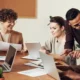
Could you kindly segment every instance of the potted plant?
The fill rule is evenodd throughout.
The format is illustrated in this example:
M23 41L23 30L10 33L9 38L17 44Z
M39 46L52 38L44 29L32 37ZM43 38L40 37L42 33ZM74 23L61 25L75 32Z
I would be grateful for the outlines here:
M1 66L0 68L0 80L4 80L3 74L3 70Z

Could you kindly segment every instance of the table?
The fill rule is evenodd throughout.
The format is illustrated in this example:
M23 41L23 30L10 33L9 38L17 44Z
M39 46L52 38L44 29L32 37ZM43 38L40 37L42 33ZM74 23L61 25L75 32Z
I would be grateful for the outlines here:
M11 72L5 73L3 73L3 74L5 78L5 80L56 80L48 75L45 75L37 77L32 77L19 74L17 72L30 69L35 68L33 67L24 65L24 63L26 63L30 61L31 60L23 59L22 58L22 57L27 55L27 53L17 53L16 57L14 61L13 67ZM0 53L0 55L5 55L5 53ZM1 64L3 62L1 61L0 61Z

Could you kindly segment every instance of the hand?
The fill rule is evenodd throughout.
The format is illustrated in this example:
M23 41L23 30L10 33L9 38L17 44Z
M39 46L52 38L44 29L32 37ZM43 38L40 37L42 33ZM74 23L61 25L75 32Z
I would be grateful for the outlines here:
M66 71L64 72L64 76L66 76L72 79L73 80L80 80L80 74L77 73L71 70Z
M71 49L64 49L64 52L63 50L62 55L65 55L63 54L67 55L73 50Z
M55 60L57 60L64 61L64 60L66 56L64 53L64 55L54 54L48 54L52 56L53 56Z
M80 58L80 50L75 50L77 51L73 51L69 53L73 58Z
M46 53L46 51L47 50L43 49L38 50L43 53Z
M43 53L49 54L51 52L48 50L42 49L38 50Z

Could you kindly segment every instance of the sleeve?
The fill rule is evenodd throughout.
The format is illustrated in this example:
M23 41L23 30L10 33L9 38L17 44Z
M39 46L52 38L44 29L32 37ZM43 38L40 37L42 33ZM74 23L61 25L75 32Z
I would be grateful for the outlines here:
M70 26L66 23L65 27L66 35L66 40L64 48L67 49L73 49L74 43L74 38L73 34L72 27Z
M44 45L44 48L51 53L52 51L52 41L53 43L52 38L51 38L47 40Z
M23 47L24 44L23 43L23 37L21 32L20 34L20 39L19 44L22 44L22 49L24 49L24 45Z

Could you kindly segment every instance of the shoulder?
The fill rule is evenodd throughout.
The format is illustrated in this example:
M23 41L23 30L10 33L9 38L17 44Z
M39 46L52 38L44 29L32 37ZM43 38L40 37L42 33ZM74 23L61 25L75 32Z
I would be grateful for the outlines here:
M47 42L53 43L55 40L56 39L52 36L51 38L50 36L47 40Z
M12 30L12 32L11 33L15 35L22 35L22 33L17 31Z

